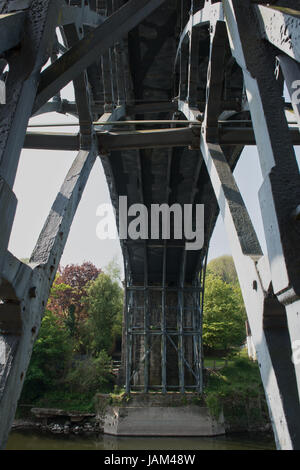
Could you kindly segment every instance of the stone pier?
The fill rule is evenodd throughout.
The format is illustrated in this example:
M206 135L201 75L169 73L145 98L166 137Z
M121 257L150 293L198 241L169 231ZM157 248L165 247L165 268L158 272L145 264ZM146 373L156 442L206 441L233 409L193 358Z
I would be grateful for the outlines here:
M217 420L212 416L207 408L201 401L198 395L192 393L184 395L172 392L165 395L154 393L142 394L144 393L133 394L118 401L109 402L103 395L98 395L98 409L97 418L103 422L103 429L105 434L121 436L213 436L225 434L224 421L222 414Z

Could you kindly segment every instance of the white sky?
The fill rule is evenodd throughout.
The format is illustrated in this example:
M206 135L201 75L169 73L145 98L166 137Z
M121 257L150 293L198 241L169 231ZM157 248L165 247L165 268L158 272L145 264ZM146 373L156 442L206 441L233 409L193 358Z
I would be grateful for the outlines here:
M30 256L53 202L77 152L67 152L25 149L22 152L14 186L14 190L18 200L17 210L9 246L9 250L19 258L25 258ZM88 181L72 225L69 236L61 261L62 265L91 261L99 268L105 267L112 258L116 257L123 270L123 263L119 240L99 240L96 235L96 226L100 219L96 215L96 208L103 203L110 203L109 192L100 159L97 159ZM238 185L253 223L264 252L265 243L262 226L262 222L258 199L258 191L262 183L262 179L256 147L252 146L245 148L234 173ZM209 260L224 254L230 254L226 233L220 216L210 243ZM71 122L77 122L74 117L48 113L31 119L30 123ZM31 129L40 131L77 132L78 128L53 128ZM72 85L68 85L62 92L63 97L73 100L73 95Z

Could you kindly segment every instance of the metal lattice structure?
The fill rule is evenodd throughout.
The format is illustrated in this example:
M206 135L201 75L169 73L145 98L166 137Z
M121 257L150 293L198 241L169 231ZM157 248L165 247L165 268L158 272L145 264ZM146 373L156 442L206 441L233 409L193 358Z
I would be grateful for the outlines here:
M299 144L300 109L296 93L300 78L300 10L297 0L258 1L244 0L87 0L0 0L0 224L0 444L5 446L42 316L75 213L95 160L99 155L104 167L113 203L117 209L119 195L127 195L129 204L202 204L206 206L204 244L197 252L186 250L185 240L121 240L125 269L125 301L123 356L124 380L127 390L173 390L203 390L201 337L205 270L209 242L219 211L223 218L243 295L278 449L300 449L300 366L292 361L293 346L300 340L299 172L293 146ZM44 226L27 266L7 250L17 204L13 186L22 148L78 151ZM268 253L263 254L248 213L233 175L234 168L245 145L257 145L263 178L259 196ZM31 116L53 111L78 117L79 132L73 134L33 132L27 126ZM73 80L75 103L63 99L59 91ZM282 99L284 83L290 93L291 104Z

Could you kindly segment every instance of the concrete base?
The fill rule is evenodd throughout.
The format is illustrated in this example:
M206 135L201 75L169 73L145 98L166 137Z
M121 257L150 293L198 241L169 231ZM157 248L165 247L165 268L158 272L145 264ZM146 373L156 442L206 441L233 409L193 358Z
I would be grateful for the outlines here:
M170 397L167 397L166 404L146 401L145 403L135 399L123 404L114 406L113 405L106 408L103 418L104 433L107 434L121 436L212 436L226 434L222 417L217 421L211 416L207 407L192 404L180 405L170 404Z

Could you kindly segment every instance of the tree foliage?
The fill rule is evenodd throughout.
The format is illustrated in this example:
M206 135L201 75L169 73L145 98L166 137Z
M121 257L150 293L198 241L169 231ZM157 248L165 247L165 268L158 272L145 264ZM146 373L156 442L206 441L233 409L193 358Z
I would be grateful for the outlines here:
M65 407L76 402L76 407L86 409L92 406L92 396L97 392L105 392L112 388L113 382L111 355L117 338L121 338L122 330L123 290L120 283L119 268L114 260L108 267L110 274L106 274L92 264L86 262L81 265L69 265L59 270L52 288L48 304L34 348L24 385L21 401L38 403L38 406L59 406L62 399Z
M31 361L25 379L22 396L28 399L33 399L41 394L45 391L54 388L62 379L69 364L71 358L73 346L72 341L68 332L60 323L55 315L50 311L46 311L41 324L38 337L34 345Z
M105 266L104 271L105 273L109 275L112 280L117 282L121 283L121 269L116 257L115 257Z
M81 265L72 264L59 269L51 290L51 294L48 303L48 309L52 311L56 316L60 317L61 321L65 324L72 336L76 336L78 340L78 331L80 328L80 323L86 320L88 316L85 304L83 300L87 293L87 289L91 281L95 280L101 272L101 269L96 268L91 262L85 262Z
M216 350L229 351L235 348L241 347L245 340L245 323L246 315L240 289L238 284L230 284L213 274L209 273L206 277L205 288L205 297L203 321L203 343L205 348L209 350Z
M101 350L97 357L88 357L83 360L76 361L73 367L69 372L66 378L66 381L71 391L82 393L89 395L94 395L100 390L104 391L113 381L112 368L112 362L111 357L107 354L105 350Z
M87 290L86 303L89 315L86 324L86 329L89 339L89 344L90 350L93 354L97 354L100 350L104 350L111 354L117 336L121 336L122 332L123 291L119 284L115 281L107 274L101 273L94 282L90 284Z
M231 283L235 284L238 283L238 279L235 267L232 256L227 255L223 255L210 261L207 266L207 274L213 274L218 277L220 277L223 281L227 283Z

